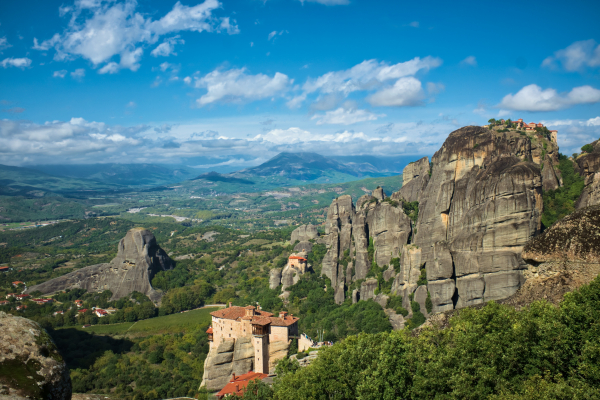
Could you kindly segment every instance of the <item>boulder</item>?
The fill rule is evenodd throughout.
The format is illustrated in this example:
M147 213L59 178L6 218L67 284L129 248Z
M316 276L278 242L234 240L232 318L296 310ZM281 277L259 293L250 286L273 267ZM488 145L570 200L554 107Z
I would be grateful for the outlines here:
M360 299L362 300L366 300L371 299L375 297L375 291L378 287L378 282L376 278L369 278L362 282L360 290Z
M292 232L291 237L291 243L293 244L297 241L304 242L308 242L312 239L317 239L318 235L319 236L318 232L317 227L311 224L306 225L302 225L297 228Z
M0 399L37 399L70 400L72 391L71 382L69 371L58 350L48 333L35 322L27 319L0 312Z
M208 355L204 363L204 372L202 381L200 387L204 386L210 392L216 392L222 389L230 380L234 374L239 375L244 374L254 369L254 348L250 337L244 337L236 340L232 339L221 342L217 348L211 347Z
M153 289L150 282L157 272L172 269L174 264L167 254L159 247L153 234L144 228L134 228L129 231L119 243L117 256L109 263L89 266L62 276L28 288L27 293L39 291L45 294L53 293L59 291L78 288L85 289L90 292L101 292L108 289L113 293L111 300L117 300L128 295L133 291L137 291L146 295L155 302L159 302L162 294Z
M269 280L269 286L271 290L275 289L281 284L282 276L282 270L279 268L273 268L272 270L271 268L269 275L270 275Z

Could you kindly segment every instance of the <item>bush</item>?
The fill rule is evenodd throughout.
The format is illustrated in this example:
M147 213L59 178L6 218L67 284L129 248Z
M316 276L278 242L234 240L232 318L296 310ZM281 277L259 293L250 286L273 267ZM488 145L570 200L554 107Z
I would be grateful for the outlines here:
M427 312L430 313L432 312L432 308L433 306L429 290L427 293L426 303L425 304Z
M560 153L559 158L559 169L561 172L563 180L563 186L555 190L548 191L543 193L544 209L542 216L542 220L543 228L547 228L560 219L571 213L575 210L575 203L583 191L584 185L584 179L575 171L573 162Z
M581 148L582 152L590 153L593 152L594 148L591 144L586 144Z
M426 268L424 267L421 268L420 276L417 282L417 284L418 286L427 284L427 277Z

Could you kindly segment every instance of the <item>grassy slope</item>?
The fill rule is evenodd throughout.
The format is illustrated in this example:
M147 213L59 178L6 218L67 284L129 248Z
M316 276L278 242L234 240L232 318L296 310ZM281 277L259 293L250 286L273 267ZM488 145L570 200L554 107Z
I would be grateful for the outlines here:
M210 323L211 319L210 313L220 308L218 307L211 307L209 308L204 308L181 313L147 319L136 322L131 322L108 325L96 325L86 328L79 326L75 327L76 329L90 333L105 335L123 335L148 336L158 334L184 332L193 329L201 324ZM73 329L74 327L66 327L58 329Z

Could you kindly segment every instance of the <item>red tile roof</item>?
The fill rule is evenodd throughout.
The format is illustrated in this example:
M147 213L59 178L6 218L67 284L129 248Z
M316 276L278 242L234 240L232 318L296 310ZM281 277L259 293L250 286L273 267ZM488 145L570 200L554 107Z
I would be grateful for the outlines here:
M207 329L206 333L208 334L212 334L213 332L212 326L211 326Z
M243 318L246 314L246 307L233 306L228 308L212 312L210 314L215 317L220 318L235 320ZM273 315L273 314L265 311L261 311L255 310L255 316L260 317L269 317Z
M299 256L290 256L289 259L296 259L306 261L307 259L303 257Z
M299 320L299 318L291 316L287 316L283 318L272 317L270 318L272 327L273 326L289 326L293 324Z
M261 380L269 376L263 373L258 373L251 371L247 373L239 376L234 376L229 382L221 391L216 394L217 398L220 399L227 395L235 394L242 396L249 382L256 379Z

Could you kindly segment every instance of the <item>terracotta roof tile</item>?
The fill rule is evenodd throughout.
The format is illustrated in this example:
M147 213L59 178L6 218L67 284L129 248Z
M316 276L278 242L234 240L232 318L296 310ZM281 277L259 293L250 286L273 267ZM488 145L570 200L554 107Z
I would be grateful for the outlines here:
M219 392L216 394L217 398L221 398L226 395L230 394L243 395L245 389L249 382L257 379L261 380L269 376L266 374L251 371L247 373L233 378L232 378L228 384Z
M209 313L213 316L217 318L221 318L234 320L241 319L245 319L246 313L246 307L233 306L228 308L216 311ZM255 311L255 316L265 317L269 317L274 314L269 312L263 311Z

